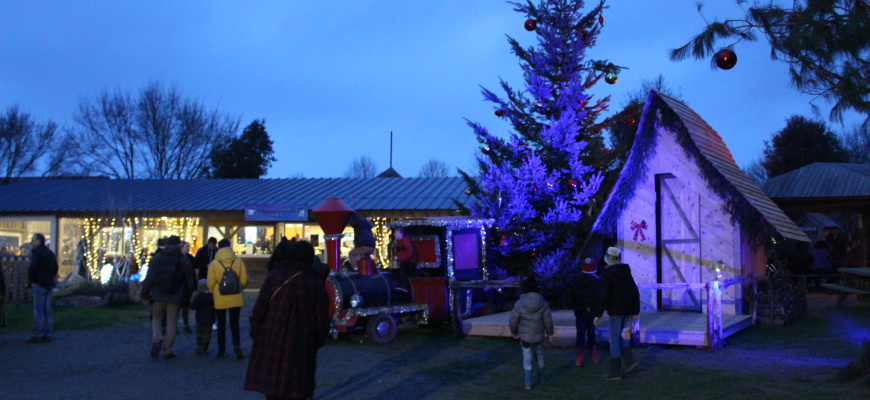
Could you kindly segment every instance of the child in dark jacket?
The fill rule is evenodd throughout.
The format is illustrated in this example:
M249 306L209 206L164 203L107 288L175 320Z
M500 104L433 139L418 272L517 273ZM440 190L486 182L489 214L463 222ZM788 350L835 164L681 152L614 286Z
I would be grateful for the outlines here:
M196 354L201 355L207 355L213 326L215 322L215 311L213 294L209 291L206 278L198 280L198 288L196 294L190 304L190 308L196 310L195 316L196 322L196 339L197 345Z
M534 276L530 276L520 285L523 294L515 304L510 317L510 329L513 337L521 340L525 381L525 389L532 389L532 365L533 356L538 362L538 378L540 382L544 382L544 371L543 344L544 340L552 341L554 330L552 316L546 301L540 293Z
M588 346L593 363L600 361L597 351L594 321L596 304L598 297L599 279L596 274L597 270L597 263L590 258L586 258L582 264L582 273L577 276L573 285L568 288L568 303L573 307L576 323L576 345L575 366L582 366L586 346Z

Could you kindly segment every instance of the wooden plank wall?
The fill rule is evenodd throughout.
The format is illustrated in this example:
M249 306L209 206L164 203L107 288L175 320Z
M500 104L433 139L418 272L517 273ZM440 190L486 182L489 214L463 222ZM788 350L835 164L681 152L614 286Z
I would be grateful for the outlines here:
M710 263L722 259L726 266L721 279L729 279L742 274L740 228L732 225L724 207L724 200L709 189L697 165L687 157L677 142L674 133L659 128L656 133L655 154L648 159L649 172L637 185L633 198L627 205L617 222L617 243L624 253L623 260L632 267L633 276L637 282L657 283L656 236L656 206L655 175L669 173L677 178L668 182L685 182L684 186L698 192L696 197L700 205L700 260L694 255L695 263L701 272L701 282L715 280L715 273L709 269ZM723 313L732 314L740 310L742 290L740 285L732 285L723 295ZM655 290L641 290L641 311L655 311L657 306ZM648 229L644 230L646 240L634 239L635 231L631 229L633 222L640 223L645 220ZM702 305L706 313L706 298L702 295ZM670 263L665 258L662 268L668 268ZM685 208L698 210L698 205L690 205ZM673 236L663 232L665 238Z

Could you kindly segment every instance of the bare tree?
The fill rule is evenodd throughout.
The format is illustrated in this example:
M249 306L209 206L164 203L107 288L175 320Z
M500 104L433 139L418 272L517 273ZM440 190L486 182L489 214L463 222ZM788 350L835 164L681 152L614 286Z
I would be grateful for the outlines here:
M157 82L148 85L139 93L137 122L145 150L143 156L148 177L158 179L182 179L202 177L210 163L210 156L216 145L230 140L234 132L238 130L239 120L228 115L221 115L217 110L207 111L203 105L195 100L183 98L175 87L164 91Z
M847 152L851 163L870 164L870 126L857 124L852 127L852 129L844 133L842 140Z
M358 158L353 160L351 164L346 171L344 175L345 178L372 178L377 176L378 172L377 164L367 155L363 155Z
M128 94L118 92L111 94L104 90L95 101L82 100L75 118L82 144L82 168L101 174L123 179L141 178L166 179L184 179L202 177L206 173L212 151L217 145L230 139L238 129L239 119L213 110L208 110L198 101L186 98L175 88L165 90L155 81L140 90L135 100Z
M136 179L142 173L137 173L139 167L138 154L141 146L139 133L136 128L136 107L129 94L118 92L111 94L104 89L93 102L84 99L80 100L78 113L74 117L81 146L82 156L80 162L83 168L99 174L121 179Z
M431 159L421 167L419 175L421 177L445 177L449 176L449 168L445 162L441 160Z
M745 175L749 178L754 182L760 187L768 180L767 172L761 163L760 158L743 167Z
M3 184L7 183L11 180L33 171L37 168L39 161L56 149L58 145L55 141L59 135L57 126L54 122L49 121L43 124L39 124L31 120L30 114L20 112L18 106L16 105L8 108L4 114L0 116L0 172Z

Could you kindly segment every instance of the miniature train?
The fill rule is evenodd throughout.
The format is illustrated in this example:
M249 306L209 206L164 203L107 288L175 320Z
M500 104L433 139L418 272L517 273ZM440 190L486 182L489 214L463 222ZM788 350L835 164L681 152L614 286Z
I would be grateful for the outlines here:
M382 343L395 338L397 322L409 322L429 326L439 326L445 322L452 321L456 330L461 317L488 313L488 308L484 304L485 293L489 280L486 264L489 232L493 220L465 217L435 217L399 220L391 224L391 228L404 227L406 236L415 244L418 259L416 272L407 277L395 271L378 272L375 268L369 272L361 268L362 273L344 276L334 273L327 279L327 288L330 295L330 306L335 332L350 333L364 329L371 341ZM492 287L515 286L493 282Z

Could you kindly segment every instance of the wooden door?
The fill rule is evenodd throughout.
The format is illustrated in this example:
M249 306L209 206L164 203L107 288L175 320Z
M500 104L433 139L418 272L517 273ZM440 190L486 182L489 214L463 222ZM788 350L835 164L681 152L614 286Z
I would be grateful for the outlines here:
M657 200L656 204L657 232L657 274L659 283L683 283L696 284L701 283L700 250L701 243L700 232L700 197L693 188L690 181L679 179L671 174L657 174L656 179ZM698 289L670 289L658 291L658 305L660 310L702 311L702 291Z

